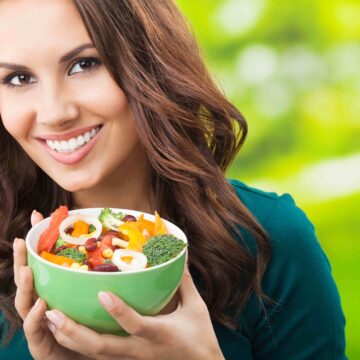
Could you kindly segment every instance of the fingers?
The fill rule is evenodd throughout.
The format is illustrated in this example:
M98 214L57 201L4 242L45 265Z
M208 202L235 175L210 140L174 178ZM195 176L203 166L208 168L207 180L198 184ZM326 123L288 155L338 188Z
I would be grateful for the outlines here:
M27 266L22 266L19 271L19 281L16 293L15 300L15 307L20 316L24 320L30 311L33 305L33 296L34 292L33 283L33 277L31 269Z
M142 316L129 306L126 303L110 292L99 292L99 299L102 304L110 314L121 326L126 332L132 335L144 337L150 332L151 334L151 324L153 319L150 317Z
M31 225L33 226L35 225L44 219L44 218L41 213L36 211L37 210L33 210L32 214L31 215Z
M14 257L14 280L17 287L19 283L19 277L20 267L22 266L26 266L27 264L25 241L23 239L15 238L13 245Z
M46 311L45 315L49 321L48 327L52 332L57 342L61 345L69 349L87 356L97 358L102 355L132 355L136 347L133 343L133 339L129 337L123 337L105 334L100 334L93 330L79 324L67 317L61 312L57 310Z
M44 335L44 331L42 327L43 322L43 318L47 307L45 303L42 299L38 298L34 305L28 313L25 319L23 324L24 332L28 342L38 344L43 340Z
M21 266L26 266L27 264L26 249L25 242L23 239L15 238L13 243L14 259L14 281L16 285L17 286L18 286L19 280L19 270ZM43 220L43 215L35 210L34 210L31 216L31 222L32 226L33 226L42 220Z

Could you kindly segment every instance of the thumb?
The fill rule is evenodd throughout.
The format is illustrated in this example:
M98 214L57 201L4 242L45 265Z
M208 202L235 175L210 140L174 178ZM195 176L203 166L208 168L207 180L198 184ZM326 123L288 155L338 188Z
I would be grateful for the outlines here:
M34 209L31 215L31 225L33 226L35 225L44 219L43 215L39 212L35 210Z

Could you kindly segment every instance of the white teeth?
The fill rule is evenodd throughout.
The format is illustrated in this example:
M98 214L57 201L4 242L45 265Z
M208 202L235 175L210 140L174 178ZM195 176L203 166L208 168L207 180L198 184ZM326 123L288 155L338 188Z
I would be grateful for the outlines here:
M66 141L61 141L60 144L60 149L63 150L67 150L69 149L68 144L68 142Z
M90 132L86 132L84 136L85 142L88 142L90 140L91 136Z
M74 149L78 147L77 140L73 138L72 139L71 138L69 142L70 148L70 149Z
M62 153L67 152L72 152L83 146L85 144L90 141L90 139L94 137L100 129L100 127L96 127L82 135L80 135L76 138L72 138L66 141L65 140L59 141L46 140L47 143L50 148L57 151Z
M85 143L85 138L84 140L83 136L78 136L77 139L78 144L81 146Z

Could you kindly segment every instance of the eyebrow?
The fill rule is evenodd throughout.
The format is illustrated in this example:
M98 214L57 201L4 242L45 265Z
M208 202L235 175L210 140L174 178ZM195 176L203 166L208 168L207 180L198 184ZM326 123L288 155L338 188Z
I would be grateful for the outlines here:
M94 48L93 44L89 43L86 43L76 47L65 54L60 58L59 63L60 64L66 63L67 62L83 51L90 48ZM0 62L0 68L6 68L11 70L24 71L31 71L29 68L23 65L15 64L14 63Z

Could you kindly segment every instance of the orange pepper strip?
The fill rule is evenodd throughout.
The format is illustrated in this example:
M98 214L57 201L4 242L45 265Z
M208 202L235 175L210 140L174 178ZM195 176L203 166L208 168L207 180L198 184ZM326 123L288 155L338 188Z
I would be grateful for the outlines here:
M70 266L75 262L74 260L64 256L55 255L45 251L42 251L40 254L41 257L50 262L54 263L58 265L65 266Z
M156 210L155 212L155 225L154 227L155 235L163 234L167 234L168 232L165 224L157 212Z
M145 228L147 230L150 236L154 236L155 234L155 223L151 221L144 219L144 214L141 214L138 220L139 225L140 223L141 230L142 232Z
M81 235L90 233L89 232L89 225L85 222L81 220L80 220L76 222L75 222L73 231L71 232L71 236L74 237L78 237Z

